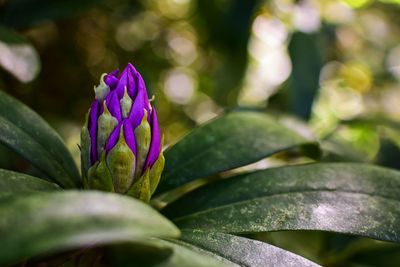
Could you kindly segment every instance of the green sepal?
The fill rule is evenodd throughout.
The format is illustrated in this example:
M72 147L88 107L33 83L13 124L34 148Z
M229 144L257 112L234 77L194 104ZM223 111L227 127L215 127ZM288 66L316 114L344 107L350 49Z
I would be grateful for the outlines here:
M148 152L150 147L151 137L151 129L149 124L147 120L147 112L144 108L144 115L140 124L135 130L134 133L136 142L137 150L137 163L135 177L139 177L142 174L144 165L147 157Z
M89 169L90 165L90 144L91 144L90 140L90 136L88 128L88 114L90 113L87 113L85 123L81 131L80 142L81 162L81 171L84 187L87 185L87 173Z
M124 90L124 94L120 101L120 105L123 118L126 118L128 116L132 106L133 101L132 100L128 94L127 91L127 87L125 87Z
M113 130L114 130L118 123L118 120L112 116L107 107L105 101L103 103L104 110L103 113L99 116L98 120L97 147L98 155L100 155L103 151L106 143Z
M100 159L89 169L88 173L87 184L84 188L100 190L110 192L114 192L114 189L112 181L112 177L110 171L107 166L105 158L105 150L101 155Z
M141 200L147 203L150 202L151 194L150 190L149 171L146 171L143 175L136 180L134 182L130 189L128 190L126 194L133 197Z
M135 156L125 141L124 132L123 126L121 126L120 135L117 143L107 156L107 165L110 170L114 186L116 192L121 193L125 193L129 189L132 184L135 170Z
M102 102L106 97L110 91L110 87L104 82L104 78L107 74L105 73L101 76L99 85L94 87L95 95L95 99L99 101L100 102Z
M150 190L151 195L154 193L157 187L160 180L161 175L164 168L165 163L165 159L162 152L161 152L158 158L154 164L151 168L149 172Z

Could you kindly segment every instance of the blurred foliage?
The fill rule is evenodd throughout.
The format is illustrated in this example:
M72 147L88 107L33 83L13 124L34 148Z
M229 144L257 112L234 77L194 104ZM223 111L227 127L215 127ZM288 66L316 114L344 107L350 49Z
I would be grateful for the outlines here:
M57 1L41 0L0 0L0 88L20 99L52 123L59 131L78 160L79 131L93 95L92 89L101 74L133 62L144 77L150 94L156 95L155 101L167 145L174 143L194 126L210 119L228 109L238 107L256 107L272 113L284 113L308 121L315 135L321 139L325 150L324 161L336 161L345 160L371 162L399 169L400 133L400 0L322 0L267 0L249 1L219 0L144 0L138 1L118 0L114 1L88 0L84 1L68 0ZM400 265L398 248L382 248L369 244L370 253L357 250L345 257L357 263L378 262L374 253L388 253L387 261L396 260ZM0 167L27 170L31 166L0 146ZM315 250L312 246L323 248L319 240L329 238L320 233L311 235L310 248L303 255ZM290 125L302 132L302 128L292 121ZM285 237L281 236L279 240L285 247ZM385 261L384 254L379 259Z

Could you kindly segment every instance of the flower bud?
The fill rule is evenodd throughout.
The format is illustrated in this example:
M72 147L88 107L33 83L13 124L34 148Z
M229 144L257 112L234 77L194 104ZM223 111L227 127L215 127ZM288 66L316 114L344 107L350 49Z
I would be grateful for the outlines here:
M157 187L164 165L164 159L161 149L162 145L160 132L155 108L151 106L142 77L132 65L128 64L126 68L119 74L118 70L102 75L98 86L94 88L95 98L88 113L85 124L81 133L81 163L84 188L115 192L132 196L148 202Z

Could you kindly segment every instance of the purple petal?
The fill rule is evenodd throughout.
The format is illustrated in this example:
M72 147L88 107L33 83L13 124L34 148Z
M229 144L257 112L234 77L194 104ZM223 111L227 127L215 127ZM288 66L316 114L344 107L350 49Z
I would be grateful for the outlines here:
M109 86L111 90L113 90L115 86L116 86L118 82L118 78L113 75L109 74L107 74L104 78L104 82Z
M115 89L116 94L117 92L118 98L119 99L121 99L123 96L125 87L127 87L127 74L123 72L121 76Z
M136 70L134 66L130 63L128 63L124 71L126 71L128 75L128 92L129 96L133 99L136 97L138 89L137 88L136 82L135 82L137 75L140 75Z
M132 128L129 123L128 120L125 120L117 126L113 131L110 136L105 146L106 152L109 153L114 147L117 143L119 138L122 125L123 125L124 135L125 141L134 154L136 155L136 143L134 135Z
M137 87L138 91L138 95L141 91L143 93L143 97L144 105L149 115L150 113L150 104L148 100L148 95L146 89L145 83L141 75L137 72L137 75L135 76L136 80ZM150 119L150 116L149 117Z
M119 71L120 70L116 69L115 70L107 74L113 76L117 78L118 78Z
M134 133L131 125L129 121L128 120L124 120L123 124L124 130L124 134L125 140L127 144L130 148L134 155L136 156L136 142Z
M150 127L151 125L151 142L144 169L144 171L153 166L153 165L158 158L161 151L161 136L157 119L156 111L154 107L153 110L151 114Z
M108 139L105 146L106 151L108 154L111 150L116 144L118 140L120 133L120 131L122 123L119 123L115 128Z
M97 121L99 114L99 108L100 104L96 99L92 104L90 110L88 122L88 127L90 138L91 145L90 154L90 162L92 166L98 159L97 154Z
M107 107L112 115L113 116L120 122L122 118L120 104L116 91L113 91L109 93L106 98L106 103Z
M120 100L123 96L125 87L127 87L128 95L132 98L133 98L135 90L137 90L135 88L134 77L135 71L134 67L130 64L128 64L121 74L118 84L115 90L116 90L118 94L118 97Z
M139 92L136 98L133 103L131 110L129 114L128 120L130 121L133 130L134 129L141 123L141 122L143 118L144 114L145 105L143 91L139 91Z

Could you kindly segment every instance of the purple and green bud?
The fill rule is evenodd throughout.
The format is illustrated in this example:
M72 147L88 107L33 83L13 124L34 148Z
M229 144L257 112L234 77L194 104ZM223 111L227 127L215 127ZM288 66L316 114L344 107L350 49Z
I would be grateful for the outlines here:
M155 108L150 105L145 85L140 73L129 63L126 68L120 73L116 70L108 74L102 74L99 86L94 88L95 98L88 113L86 121L81 133L81 152L82 174L85 188L116 192L129 195L148 202L157 187L164 165L164 158L162 152L162 142Z

